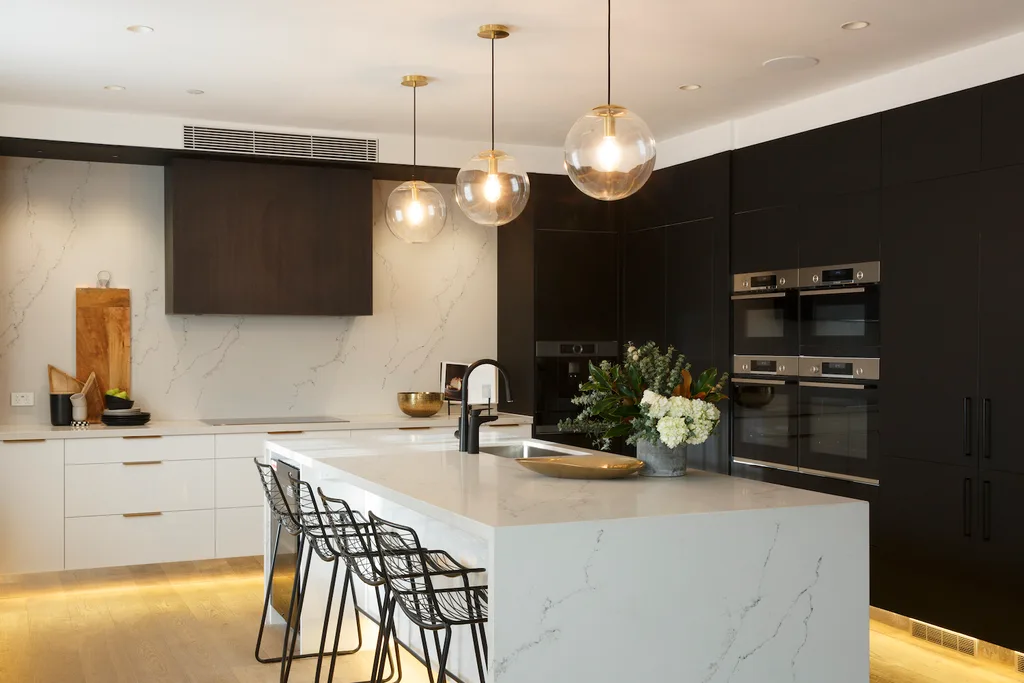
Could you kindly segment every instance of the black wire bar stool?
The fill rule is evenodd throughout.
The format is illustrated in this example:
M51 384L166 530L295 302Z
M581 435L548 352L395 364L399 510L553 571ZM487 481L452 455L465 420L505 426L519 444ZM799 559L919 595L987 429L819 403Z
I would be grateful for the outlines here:
M289 485L296 496L302 533L306 546L306 567L297 605L297 613L300 617L308 579L309 565L314 551L321 560L331 565L331 575L325 609L323 626L319 648L316 654L318 658L314 681L319 683L328 632L335 589L342 558L336 549L340 540L334 536L338 532L346 533L347 528L344 524L329 523L330 516L322 512L317 504L310 484L289 474ZM332 679L337 656L357 653L361 650L363 641L359 607L354 585L351 566L345 562L345 572L342 582L342 592L338 614L335 638L331 652L331 664L328 682ZM351 594L358 642L354 648L338 651L345 608L349 594ZM291 649L293 654L297 637L292 637ZM282 683L288 681L286 673Z
M270 568L254 655L259 663L281 663L280 682L285 683L289 678L292 659L318 657L318 674L323 655L322 648L317 652L294 655L298 632L297 623L301 614L301 606L308 577L312 549L306 541L305 527L310 526L313 520L308 520L303 524L302 513L290 503L273 467L254 458L267 501L277 521ZM289 534L297 540L295 571L290 600L285 621L285 628L281 656L267 658L260 655L272 593L273 582L282 532ZM301 573L304 550L306 555L305 572ZM357 617L357 630L361 629ZM330 603L326 612L330 614ZM361 631L359 637L361 647Z
M332 539L337 556L347 565L349 572L357 577L366 585L374 588L381 627L383 627L386 599L381 589L385 587L385 580L379 566L371 525L359 511L354 511L345 500L328 496L319 487L318 492L326 518L333 531ZM390 673L379 683L399 683L402 678L402 666L397 636L392 632L395 644L393 657L391 647L383 653ZM372 674L376 674L383 649L384 635L382 628L378 632L374 663L371 669ZM341 617L338 619L333 648L337 651L341 628ZM333 655L328 675L328 683L333 680L336 659ZM340 613L344 613L345 599L343 594ZM360 683L373 683L371 680Z
M377 550L381 571L385 578L386 616L381 618L387 623L381 628L386 640L394 630L396 607L400 607L408 619L419 628L429 680L434 683L426 632L431 630L438 658L437 683L447 683L449 676L447 670L453 626L470 626L480 683L485 681L485 663L488 655L485 628L487 620L487 586L470 584L470 578L485 569L466 567L443 551L423 549L415 530L383 519L370 512L369 517ZM434 581L443 577L460 580L453 586L437 586ZM378 667L383 675L383 662L377 662ZM438 635L444 631L443 646Z

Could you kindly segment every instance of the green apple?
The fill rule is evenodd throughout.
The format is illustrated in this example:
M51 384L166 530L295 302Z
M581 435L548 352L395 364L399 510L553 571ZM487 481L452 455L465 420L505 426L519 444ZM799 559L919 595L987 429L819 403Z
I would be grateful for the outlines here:
M126 391L122 390L115 395L119 398L124 399L128 399L128 395Z
M106 391L105 394L109 396L115 396L120 390L117 388L113 388Z

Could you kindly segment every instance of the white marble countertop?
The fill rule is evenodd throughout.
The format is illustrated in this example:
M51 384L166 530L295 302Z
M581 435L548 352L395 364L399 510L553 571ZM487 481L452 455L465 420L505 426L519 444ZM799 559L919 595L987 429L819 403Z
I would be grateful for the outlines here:
M209 425L197 420L169 421L154 421L142 427L108 427L101 424L82 429L69 427L57 427L45 424L12 424L0 425L0 441L47 439L107 438L133 435L162 436L204 434L244 434L274 432L300 432L396 429L415 427L457 427L458 419L453 407L453 414L450 418L444 409L436 416L429 418L412 418L400 414L380 415L340 415L336 417L348 421L338 423L231 425ZM532 424L532 416L500 413L499 421L489 424Z
M468 531L488 535L497 527L520 526L604 520L737 512L784 508L859 503L853 500L765 483L693 470L686 477L669 479L631 477L626 479L598 481L548 478L527 470L513 460L482 453L477 455L459 453L455 440L442 434L434 437L375 439L368 435L353 435L352 439L290 440L268 440L269 449L304 466L318 469L321 480L347 483ZM510 441L497 435L482 435L481 448L486 448L485 436L492 436L491 441ZM575 452L589 452L584 449L568 448Z

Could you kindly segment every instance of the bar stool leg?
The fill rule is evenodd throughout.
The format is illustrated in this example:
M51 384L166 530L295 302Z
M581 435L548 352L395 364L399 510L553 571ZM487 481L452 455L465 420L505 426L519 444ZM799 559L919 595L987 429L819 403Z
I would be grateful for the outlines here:
M444 645L439 655L438 683L447 683L448 678L446 669L449 652L452 636L452 631L450 626L446 626L445 631ZM438 633L435 630L435 635Z
M294 611L296 621L301 621L302 608L304 601L312 557L312 545L309 543L305 543L306 555L301 587L298 593L296 606ZM291 664L294 657L296 644L299 634L299 628L294 628L290 648L286 661L282 662L282 672L281 683L287 683L290 673ZM296 580L298 578L298 566L297 568ZM291 622L291 616L288 621Z
M327 638L336 579L338 571L339 562L336 558L332 563L332 569L329 590L326 602L324 621L319 649L317 657L317 663L314 679L315 683L319 683L323 660L324 650ZM342 605L344 606L344 593L343 591ZM337 644L335 644L335 651L337 648Z
M267 581L267 585L258 634L255 649L255 657L258 662L263 663L275 663L280 660L276 658L261 658L260 653L261 644L264 633L272 592L274 574L276 566L276 561L283 525L279 519L274 543L270 569Z

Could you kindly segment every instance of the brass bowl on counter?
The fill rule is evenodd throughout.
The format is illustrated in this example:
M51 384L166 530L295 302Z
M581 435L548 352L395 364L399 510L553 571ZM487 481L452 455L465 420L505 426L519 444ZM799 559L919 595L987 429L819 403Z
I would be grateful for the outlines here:
M397 396L398 404L402 412L411 417L430 417L435 415L442 407L444 400L444 395L440 392L399 392Z

